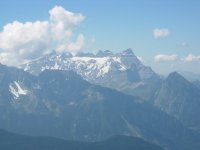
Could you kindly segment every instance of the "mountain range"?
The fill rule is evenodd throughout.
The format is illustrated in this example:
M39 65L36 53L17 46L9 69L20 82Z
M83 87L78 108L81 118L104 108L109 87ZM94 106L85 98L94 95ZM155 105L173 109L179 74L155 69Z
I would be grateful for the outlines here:
M38 74L46 69L57 70L71 70L75 72L80 75L83 79L93 84L114 89L129 95L140 97L143 100L157 107L180 120L184 125L188 127L197 131L200 131L200 120L198 116L194 116L200 113L198 108L200 107L200 98L199 81L189 81L179 73L176 72L172 73L165 79L161 78L158 74L156 74L150 67L144 66L130 48L121 52L115 54L108 50L102 51L97 52L97 54L85 53L79 53L73 57L71 53L61 53L63 54L52 53L29 63L19 66L32 74Z
M108 50L102 51L97 52L97 54L85 53L79 53L73 57L71 53L61 53L61 54L54 52L50 54L28 63L19 67L33 74L37 75L41 72L46 69L57 70L72 70L78 74L84 79L94 84L101 85L105 87L112 88L134 96L138 96L144 99L150 101L154 98L154 94L159 87L161 81L158 75L149 67L144 66L137 57L136 57L131 49L128 49L121 52L115 54Z
M22 65L17 68L0 65L0 103L0 128L16 133L34 136L48 136L70 140L93 142L96 141L103 141L116 135L126 135L141 138L152 143L159 145L167 150L198 150L200 147L199 140L200 142L200 120L198 116L200 104L200 94L199 81L191 82L176 72L171 73L166 79L162 78L153 71L150 67L144 66L134 54L132 50L129 49L115 54L108 50L104 51L100 51L96 54L86 53L79 53L74 56L69 53L58 54L54 52L38 59Z

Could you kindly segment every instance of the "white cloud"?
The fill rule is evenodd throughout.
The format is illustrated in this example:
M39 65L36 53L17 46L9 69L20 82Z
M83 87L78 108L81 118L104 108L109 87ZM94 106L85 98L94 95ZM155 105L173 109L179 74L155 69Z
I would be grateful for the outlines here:
M67 49L71 51L72 52L76 52L82 48L85 44L85 39L83 35L81 34L80 34L77 39L76 42L72 43L71 43L68 45L66 45Z
M180 70L200 74L200 70L198 69L197 69L200 64L200 55L198 55L190 54L184 57L182 57L175 55L170 55L158 54L160 55L156 55L154 58L155 63L152 63L151 67L157 72L161 74L166 74L164 75L171 73L169 72ZM164 63L159 63L162 62Z
M84 19L85 17L81 14L75 14L71 12L67 11L63 8L59 6L55 6L54 8L49 11L50 17L50 22L53 38L58 44L57 50L60 52L66 51L66 49L69 51L77 51L81 49L84 44L84 37L81 33L78 37L76 42L75 43L70 41L70 39L72 36L73 32L73 28L80 24Z
M26 55L28 55L32 57L33 56L37 54L35 51L37 51L37 52L41 49L45 50L48 46L49 39L48 28L49 27L48 22L45 21L43 22L38 21L33 23L29 22L24 23L24 24L17 21L12 22L14 23L10 23L4 26L3 31L4 32L0 32L0 48L4 50L6 52L18 54L23 58L28 56Z
M163 28L157 28L153 30L153 36L157 39L168 37L170 34L170 33L169 29Z
M196 56L192 54L190 54L181 60L188 62L200 61L200 55Z
M4 26L2 31L0 33L0 50L1 48L0 57L0 62L11 65L16 65L22 63L27 60L32 59L38 58L38 57L50 52L50 51L55 50L59 52L69 51L72 52L76 52L80 50L84 45L84 37L81 33L74 42L72 39L73 33L75 27L79 25L85 18L82 14L78 14L67 11L62 6L56 6L49 11L49 19L44 21L27 22L23 23L18 21L15 21Z
M154 59L155 62L168 62L177 61L178 60L178 56L175 54L169 55L163 54L159 54L155 56Z
M176 54L168 55L163 54L159 54L155 56L154 57L154 61L157 62L170 62L174 61L181 62L200 62L200 55L196 55L196 56L192 54L188 54L186 57L182 58L178 57Z

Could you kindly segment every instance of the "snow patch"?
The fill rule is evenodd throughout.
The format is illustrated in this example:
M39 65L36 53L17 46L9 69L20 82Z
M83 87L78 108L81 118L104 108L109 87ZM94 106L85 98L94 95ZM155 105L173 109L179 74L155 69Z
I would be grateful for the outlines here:
M14 84L10 84L9 87L9 91L16 97L14 98L19 98L21 94L22 95L27 95L28 91L24 89L20 86L19 82L14 81Z
M56 62L55 65L52 67L50 68L53 70L59 70L60 68L58 64Z
M106 74L110 71L111 65L113 63L117 63L120 67L119 69L122 71L126 70L126 66L122 63L120 57L99 57L95 58L91 57L72 57L71 60L76 64L77 68L81 68L79 67L84 66L87 68L84 70L88 70L85 74L87 75L91 73L91 70L96 70L99 72L96 75L96 77L100 77L105 75Z

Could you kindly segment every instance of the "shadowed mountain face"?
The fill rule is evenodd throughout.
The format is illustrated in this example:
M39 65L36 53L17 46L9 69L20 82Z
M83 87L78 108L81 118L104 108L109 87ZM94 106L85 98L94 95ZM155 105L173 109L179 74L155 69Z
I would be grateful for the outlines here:
M93 141L102 140L115 135L125 135L136 136L159 144L163 147L172 149L173 150L186 150L188 149L195 150L200 147L199 141L200 137L199 135L185 128L178 120L173 117L171 117L153 106L136 97L129 96L114 90L93 85L83 79L75 73L70 71L48 70L44 71L38 76L33 76L26 72L15 68L11 68L1 65L0 68L0 84L4 86L0 90L0 128L7 129L7 130L30 135L52 136L61 138L88 141Z
M192 82L193 84L194 85L198 88L200 89L200 81L198 80Z
M78 74L84 79L94 84L100 85L118 90L131 95L138 96L145 100L152 101L154 97L154 93L156 92L160 85L161 81L159 77L153 72L151 68L143 65L137 57L136 57L131 49L128 49L121 52L114 54L108 50L104 51L100 51L96 54L84 53L80 53L75 56L67 53L60 54L54 53L47 55L37 60L21 66L24 70L29 72L33 74L38 74L46 69L59 70L72 70Z
M200 131L200 119L198 114L200 113L200 90L194 85L188 81L179 74L175 72L173 74L172 72L164 82L157 96L155 103L155 105L159 107L166 112L171 115L174 116L180 120L187 126L192 129L199 131Z
M3 130L0 130L0 149L5 150L67 150L65 149L74 150L125 150L123 149L130 150L163 150L162 148L154 144L149 143L141 139L137 138L130 137L124 136L115 136L101 142L80 142L63 140L55 138L45 137L36 137L26 136L10 133Z

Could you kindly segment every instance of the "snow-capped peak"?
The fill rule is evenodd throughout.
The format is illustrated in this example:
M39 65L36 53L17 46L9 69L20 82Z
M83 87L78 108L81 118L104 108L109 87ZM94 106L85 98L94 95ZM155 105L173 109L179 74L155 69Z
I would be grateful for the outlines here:
M73 56L69 54L67 54L61 53L63 54L52 53L40 59L35 62L31 62L25 65L24 70L32 72L32 70L31 70L33 67L38 65L38 69L41 68L39 69L41 70L37 70L36 74L47 69L56 70L72 70L76 72L88 80L92 78L93 79L101 77L103 77L112 70L124 71L128 69L128 68L125 63L121 60L121 56L118 54L114 54L110 51L108 50L104 50L106 51L100 51L95 55L91 55L89 52L88 55L87 55L83 53Z
M38 74L43 71L47 69L56 70L71 70L82 76L85 79L89 81L99 80L105 78L103 77L107 77L109 78L116 75L120 73L126 72L128 70L133 70L140 73L144 74L145 78L149 76L148 74L153 74L153 72L141 64L141 63L137 57L136 57L131 49L128 49L118 53L112 53L110 50L100 51L96 54L88 53L83 53L83 52L76 54L78 55L73 56L69 53L53 53L39 59L26 64L20 68L24 68L24 70L34 74ZM143 75L140 76L143 78Z

